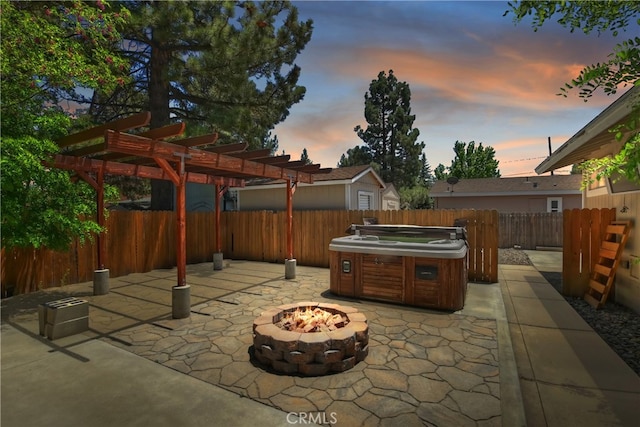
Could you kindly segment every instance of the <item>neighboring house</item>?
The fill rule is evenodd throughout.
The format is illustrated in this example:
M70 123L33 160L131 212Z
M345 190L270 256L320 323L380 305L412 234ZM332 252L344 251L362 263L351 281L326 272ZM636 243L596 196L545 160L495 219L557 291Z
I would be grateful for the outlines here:
M386 187L379 175L369 165L338 168L334 168L330 173L314 175L314 184L298 184L293 197L293 209L298 210L379 210L383 209L383 191ZM263 210L286 210L286 183L282 180L255 180L246 183L246 187L234 189L237 193L237 209L242 211ZM393 189L384 194L388 205L397 198L399 207L399 198L397 191Z
M596 180L584 190L584 208L616 208L616 220L630 220L633 226L622 257L622 261L631 261L628 268L618 268L615 281L615 300L620 303L640 313L640 250L640 185L619 177ZM555 151L535 169L537 173L544 173L590 159L602 158L619 152L622 145L609 130L618 125L627 122L630 118L633 106L640 104L640 86L635 86L620 97Z
M451 184L446 181L436 181L430 190L430 195L434 200L434 209L495 209L501 212L561 212L565 209L582 208L581 185L581 175L554 175L545 176L506 178L490 178L460 179L456 184Z
M391 183L386 183L384 188L381 192L381 200L382 204L381 209L384 210L400 210L400 196L394 185Z

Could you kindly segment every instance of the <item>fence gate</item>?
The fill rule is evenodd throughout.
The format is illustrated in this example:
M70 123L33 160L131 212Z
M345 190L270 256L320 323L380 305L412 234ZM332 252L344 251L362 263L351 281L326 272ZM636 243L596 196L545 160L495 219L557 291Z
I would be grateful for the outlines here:
M582 297L589 288L592 270L599 260L599 249L606 236L607 228L616 218L616 209L576 209L563 211L563 232L564 236L562 276L562 294L566 296Z

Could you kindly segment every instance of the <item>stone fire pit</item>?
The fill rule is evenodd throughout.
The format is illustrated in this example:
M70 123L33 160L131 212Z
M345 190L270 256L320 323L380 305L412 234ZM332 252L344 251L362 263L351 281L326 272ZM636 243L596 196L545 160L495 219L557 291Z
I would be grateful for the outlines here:
M326 303L310 302L300 302L279 306L264 312L253 322L253 341L256 360L280 373L308 376L316 376L346 371L368 355L368 326L366 317L355 308ZM296 310L317 309L340 315L347 320L334 330L323 332L297 332L285 330L275 324Z

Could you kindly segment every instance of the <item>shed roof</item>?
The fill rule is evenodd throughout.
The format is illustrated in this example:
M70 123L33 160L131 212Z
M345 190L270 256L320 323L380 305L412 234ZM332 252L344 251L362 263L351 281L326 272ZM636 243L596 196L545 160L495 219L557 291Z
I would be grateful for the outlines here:
M512 195L551 194L581 194L582 175L553 175L551 176L515 177L503 178L487 178L461 179L454 185L440 180L435 182L430 192L431 197L502 196Z
M314 185L325 185L348 184L354 183L370 172L379 184L379 188L385 188L385 184L380 177L371 166L367 165L354 166L335 168L326 173L314 175ZM246 182L246 187L255 187L268 188L265 186L270 186L279 187L284 185L285 181L281 179L254 179Z

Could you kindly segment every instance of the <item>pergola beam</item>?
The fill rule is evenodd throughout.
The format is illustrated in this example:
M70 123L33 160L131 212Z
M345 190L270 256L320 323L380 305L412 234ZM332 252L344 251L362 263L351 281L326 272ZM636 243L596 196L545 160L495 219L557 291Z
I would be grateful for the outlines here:
M147 127L152 119L148 111L60 138L57 143L62 150L47 166L73 171L96 189L98 212L98 223L104 226L104 178L105 174L165 180L171 181L176 186L176 259L178 282L172 292L173 318L184 318L190 315L190 288L186 283L186 182L214 185L216 196L216 252L214 256L214 270L217 260L222 261L220 223L220 213L222 197L229 187L245 187L245 179L256 178L283 180L287 182L287 259L285 263L285 278L295 278L295 259L293 259L292 198L298 182L312 184L314 174L329 171L320 169L320 165L307 165L300 161L290 162L290 155L272 156L269 149L248 151L245 143L214 146L218 139L218 134L205 135L168 142L162 140L184 134L185 124L181 122L133 135L126 132L132 129ZM94 295L108 293L108 269L103 269L106 262L106 236L98 235L98 269L94 273Z
M170 161L176 161L178 155L189 155L185 160L185 164L207 168L213 172L217 170L231 172L238 174L277 179L287 179L310 184L314 182L311 174L288 169L249 160L241 159L235 157L182 146L176 144L139 137L132 135L108 130L106 134L106 144L108 150L138 156L156 158L163 158Z
M233 144L228 144L205 148L203 150L205 151L223 154L230 154L241 153L245 151L248 147L248 143L235 143Z
M148 131L138 134L140 136L153 139L165 139L181 135L185 129L185 123L181 122ZM107 150L104 142L96 144L70 151L64 152L64 154L72 156L81 156L98 154ZM106 153L99 157L103 160L119 160L128 156L117 153Z
M62 155L57 155L51 166L62 169L76 171L82 177L81 173L92 172L96 173L102 168L104 168L104 173L109 174L164 180L173 180L162 169L155 167L121 163ZM216 185L226 185L234 187L245 187L244 179L216 176L193 172L187 172L187 182Z
M70 135L61 138L56 141L58 146L61 148L98 138L103 137L105 131L110 130L123 132L129 130L145 126L150 123L151 116L150 112L144 112L129 117L110 122L100 126L95 127Z
M251 159L255 161L261 161L258 159L269 157L271 153L271 149L257 149L259 150L245 151L240 153L236 153L230 154L231 156L243 159Z

